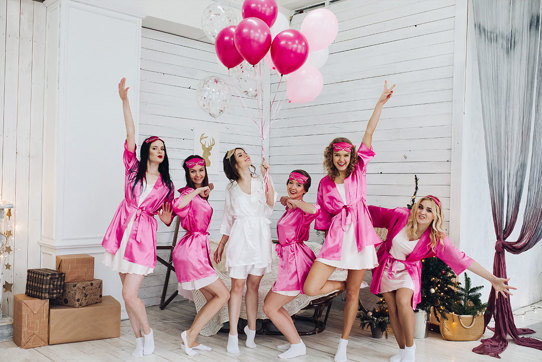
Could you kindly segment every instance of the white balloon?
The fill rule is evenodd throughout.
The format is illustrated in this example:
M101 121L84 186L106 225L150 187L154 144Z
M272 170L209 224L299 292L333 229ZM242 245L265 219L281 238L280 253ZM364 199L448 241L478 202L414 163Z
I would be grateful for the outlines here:
M240 65L231 69L230 72L230 83L233 87L238 88L240 92L249 97L254 98L258 97L258 92L259 76L258 72L256 68L244 60Z
M208 39L214 42L217 37L219 32L226 27L234 25L236 26L241 20L241 16L240 11L229 7L222 4L213 2L202 13L201 21L202 29Z
M228 85L223 79L215 76L211 76L202 80L197 91L197 97L199 105L211 116L215 119L224 113L229 102L230 97L230 93Z
M273 25L270 29L271 31L272 39L279 33L283 31L288 29L290 25L290 23L286 16L279 12L278 11L277 17L274 24Z
M309 52L309 54L305 64L308 64L313 66L317 68L321 68L327 61L329 54L329 48L325 48L320 50L312 52Z

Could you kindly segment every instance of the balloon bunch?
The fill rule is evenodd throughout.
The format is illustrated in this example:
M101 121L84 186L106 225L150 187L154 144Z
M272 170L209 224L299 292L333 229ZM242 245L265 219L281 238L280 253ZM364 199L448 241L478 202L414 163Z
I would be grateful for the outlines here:
M289 101L295 103L303 103L315 99L320 93L323 87L323 78L318 68L324 65L329 54L328 47L334 40L338 32L338 22L336 17L330 10L323 8L312 11L304 18L300 30L289 29L289 23L285 16L279 13L275 0L244 0L242 7L242 13L243 19L236 25L229 24L218 33L215 43L215 49L219 59L228 69L235 68L245 60L251 65L255 65L265 58L265 63L272 69L277 71L281 76L291 74L287 81L287 93Z

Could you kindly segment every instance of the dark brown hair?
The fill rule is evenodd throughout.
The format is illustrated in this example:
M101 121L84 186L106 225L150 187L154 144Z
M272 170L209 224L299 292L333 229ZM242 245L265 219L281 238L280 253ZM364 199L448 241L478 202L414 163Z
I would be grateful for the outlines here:
M305 192L309 192L308 191L311 185L311 178L309 174L305 171L300 169L297 169L290 172L295 172L307 177L307 180L303 185ZM286 186L288 184L289 180L289 178L286 182Z
M192 180L190 176L190 170L187 165L186 166L187 161L194 159L201 159L205 160L201 156L197 155L191 155L186 158L183 162L183 168L185 171L185 177L187 186L193 189L196 189L196 186ZM205 176L202 182L201 187L204 187L209 185L208 176L206 165L204 165L205 172Z
M333 162L333 158L334 152L333 144L343 142L348 143L353 145L350 154L350 162L346 170L346 177L348 177L354 169L358 161L357 151L356 148L349 139L342 137L333 139L330 144L325 148L324 153L324 163L323 161L324 168L330 178L334 180L339 175L339 171L336 167Z
M227 151L223 159L223 166L224 172L227 178L231 181L238 181L240 177L236 167L237 161L235 153L238 150L242 150L243 152L247 152L242 148L237 146L234 150L233 154L231 154L229 158L227 158L229 151ZM255 178L255 174L256 170L255 167L251 164L251 176Z

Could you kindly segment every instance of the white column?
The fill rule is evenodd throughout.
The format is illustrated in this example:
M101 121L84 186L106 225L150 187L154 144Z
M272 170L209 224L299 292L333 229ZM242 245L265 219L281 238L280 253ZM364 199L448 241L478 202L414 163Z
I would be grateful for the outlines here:
M109 2L93 1L52 0L45 3L47 7L46 60L46 86L43 152L44 156L42 209L41 258L43 267L54 267L56 254L88 253L95 256L95 277L104 280L104 295L110 294L120 301L120 283L116 275L102 266L101 261L102 250L101 241L117 206L123 197L124 170L122 162L123 142L125 138L125 130L121 106L117 90L117 83L123 76L127 77L130 88L130 100L137 127L139 108L139 82L141 42L141 15L129 4L124 8L114 1L115 8L107 8Z

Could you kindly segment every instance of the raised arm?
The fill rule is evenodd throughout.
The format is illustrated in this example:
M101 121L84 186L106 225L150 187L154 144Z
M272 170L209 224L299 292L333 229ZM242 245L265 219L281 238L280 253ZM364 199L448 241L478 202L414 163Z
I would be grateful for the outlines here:
M287 198L286 202L286 206L288 206L288 208L293 209L299 208L300 209L304 212L313 215L317 213L318 209L317 207L310 203L306 202L302 200L296 200L289 198Z
M484 268L477 262L473 261L471 265L467 269L472 272L489 281L492 285L495 290L496 294L495 295L497 299L500 293L505 299L509 293L511 295L513 294L509 291L512 289L518 289L508 285L509 278L507 279L497 277Z
M268 206L273 207L274 207L275 197L275 192L273 187L273 183L271 182L269 177L267 177L267 181L265 177L269 172L269 165L266 160L265 157L262 157L262 161L261 170L262 178L267 182L264 187L265 187L266 193L266 202Z
M176 201L178 202L174 204L175 209L182 209L186 207L198 194L203 197L207 197L209 195L210 191L210 186L205 186L196 189L185 195L183 195Z
M119 95L122 101L123 112L126 130L126 136L127 148L129 152L134 152L136 147L135 138L135 128L134 121L132 115L128 98L128 93L129 87L125 87L126 80L127 79L123 77L118 85L118 89Z
M387 85L387 81L385 81L384 89L379 99L378 100L373 112L368 122L363 139L363 143L370 149L372 145L372 137L377 126L384 104L391 98L395 84L389 89Z

